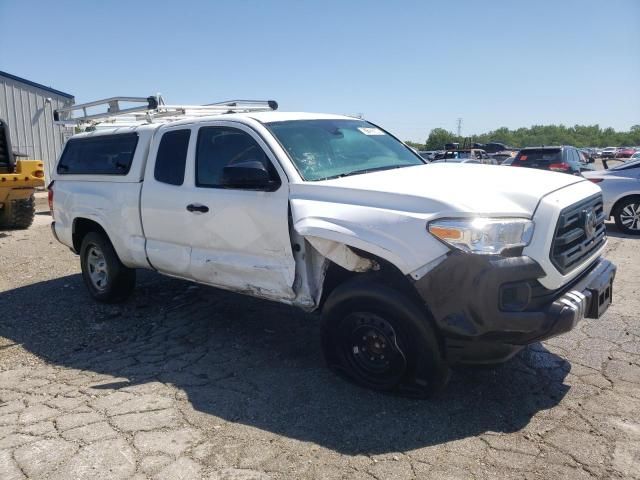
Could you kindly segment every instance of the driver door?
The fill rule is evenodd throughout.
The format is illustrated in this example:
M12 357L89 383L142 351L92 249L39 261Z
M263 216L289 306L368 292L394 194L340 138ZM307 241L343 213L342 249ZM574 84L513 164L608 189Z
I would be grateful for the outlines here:
M188 228L191 244L190 277L197 281L274 300L291 299L295 297L293 287L295 267L289 231L288 212L289 199L286 178L272 153L256 132L246 125L233 122L218 121L201 126L197 133L193 184L186 193L184 206L189 212ZM222 177L224 167L238 163L260 161L277 185L273 191L223 187Z

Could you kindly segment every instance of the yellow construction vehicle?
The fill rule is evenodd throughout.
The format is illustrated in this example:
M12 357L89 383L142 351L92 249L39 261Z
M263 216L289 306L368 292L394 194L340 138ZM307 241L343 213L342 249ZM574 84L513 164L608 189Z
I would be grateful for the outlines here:
M35 214L35 200L34 196L35 188L44 186L44 169L43 162L39 160L16 160L16 154L12 151L8 125L4 120L0 119L0 229L26 229L32 224Z

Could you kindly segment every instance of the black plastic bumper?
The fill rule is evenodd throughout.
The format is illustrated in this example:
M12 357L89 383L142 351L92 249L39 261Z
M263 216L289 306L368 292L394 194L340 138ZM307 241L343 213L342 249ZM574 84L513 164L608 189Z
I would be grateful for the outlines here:
M598 318L607 308L611 300L612 284L616 271L616 266L603 258L599 259L577 278L559 290L547 290L536 280L545 274L538 263L526 256L506 258L466 254L462 252L452 252L445 260L426 275L413 284L431 313L444 339L447 358L450 363L494 363L506 360L526 345L570 331L583 318Z

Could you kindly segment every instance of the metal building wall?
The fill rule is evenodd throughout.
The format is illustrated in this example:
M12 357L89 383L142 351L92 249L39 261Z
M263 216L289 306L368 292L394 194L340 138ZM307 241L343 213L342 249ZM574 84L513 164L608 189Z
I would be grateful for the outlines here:
M57 94L0 74L0 115L9 125L12 144L14 150L28 155L28 159L40 159L44 161L48 175L62 149L65 138L65 127L53 123L53 110L74 104L74 99Z

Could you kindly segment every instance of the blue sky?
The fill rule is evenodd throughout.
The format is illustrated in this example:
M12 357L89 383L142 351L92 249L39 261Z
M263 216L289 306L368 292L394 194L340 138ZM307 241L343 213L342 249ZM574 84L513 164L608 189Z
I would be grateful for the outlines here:
M598 124L624 130L640 122L640 0L520 0L360 1L355 0L289 1L162 1L54 1L0 0L0 69L76 95L77 103L117 95L146 96L160 91L170 103L205 103L233 98L276 98L282 109L354 114L361 113L407 140L424 141L432 128L441 127L455 131L457 117L463 117L463 134L480 133L503 126L514 128L536 124Z

